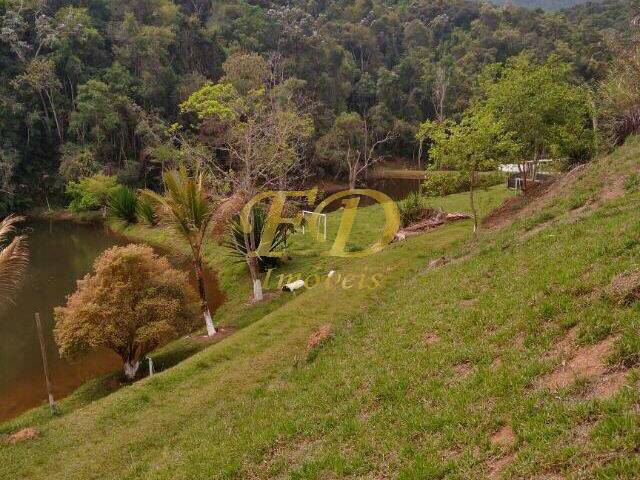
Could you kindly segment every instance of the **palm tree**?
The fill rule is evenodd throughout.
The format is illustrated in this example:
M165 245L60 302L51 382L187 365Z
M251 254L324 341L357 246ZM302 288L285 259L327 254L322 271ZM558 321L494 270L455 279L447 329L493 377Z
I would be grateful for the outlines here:
M217 330L213 322L206 295L204 271L203 248L208 229L212 221L215 211L215 206L209 197L204 182L204 177L201 172L191 177L185 167L163 173L163 179L165 190L164 196L148 190L142 191L143 195L155 204L161 222L169 226L181 237L187 242L190 248L196 276L202 311L206 325L208 337L216 334Z
M16 229L16 224L24 220L24 218L19 216L9 215L0 222L0 305L10 300L25 273L29 258L28 250L25 236L16 236L9 242L10 236L14 234Z

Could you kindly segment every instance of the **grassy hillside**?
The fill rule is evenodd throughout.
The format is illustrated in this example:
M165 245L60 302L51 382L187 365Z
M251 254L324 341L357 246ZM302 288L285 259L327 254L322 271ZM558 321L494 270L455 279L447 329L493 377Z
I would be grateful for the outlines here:
M12 445L0 443L0 478L59 479L309 479L350 478L376 479L565 478L637 478L640 462L639 372L640 348L638 303L618 301L609 284L618 274L635 269L640 256L640 141L634 140L613 155L577 171L537 201L520 207L524 215L505 208L503 215L517 218L510 227L485 231L477 243L468 242L469 223L454 224L395 245L374 256L339 265L340 274L382 274L382 288L314 288L298 296L223 341L206 349L174 368L53 421L37 413L1 427L6 434L32 424L42 433L39 439ZM333 334L310 348L310 335L329 324ZM431 260L444 256L449 263L429 267Z

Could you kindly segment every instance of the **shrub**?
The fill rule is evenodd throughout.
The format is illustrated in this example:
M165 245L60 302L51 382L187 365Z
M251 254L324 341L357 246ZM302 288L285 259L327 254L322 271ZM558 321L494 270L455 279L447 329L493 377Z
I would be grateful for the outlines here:
M470 191L470 181L468 177L457 171L429 171L422 185L424 194L428 196L443 196ZM505 174L498 172L479 172L477 176L476 187L485 189L500 184L506 180Z
M468 190L468 182L461 173L453 171L454 172L427 172L427 176L422 185L424 194L428 196L444 196L465 191Z
M137 210L138 217L150 226L156 226L158 223L158 217L153 204L149 198L145 196L138 197Z
M229 239L223 243L233 254L241 259L240 261L245 262L247 257L247 249L245 243L244 231L241 224L240 218L237 214L230 224L230 228ZM254 207L252 211L253 219L254 233L256 248L260 245L262 233L266 223L267 214L262 208ZM271 252L275 251L285 244L286 240L286 236L290 226L281 223L278 227L271 246L269 250ZM280 257L258 257L258 267L263 272L280 265Z
M112 192L109 198L107 206L109 216L116 219L129 224L137 223L138 199L135 192L131 189L122 185Z
M71 181L67 184L66 193L71 199L69 206L70 210L76 213L85 211L98 210L106 205L112 192L118 188L118 185L115 176L109 176L102 174L98 174L83 178L78 181Z
M640 67L640 49L636 46L620 52L615 57L606 79L601 83L599 95L601 105L600 112L603 117L604 131L607 132L613 145L621 145L631 135L640 133L640 78L637 73Z
M150 247L134 244L123 247L115 247L106 251L95 261L92 272L79 281L77 291L68 297L66 306L55 308L55 339L62 356L73 357L88 351L107 347L115 352L123 359L125 378L133 381L144 356L172 338L194 331L198 323L196 295L189 285L186 273L172 268L167 259L156 255Z
M417 222L421 219L424 212L428 207L426 198L418 192L412 192L404 199L398 202L397 203L400 214L402 226L405 227Z

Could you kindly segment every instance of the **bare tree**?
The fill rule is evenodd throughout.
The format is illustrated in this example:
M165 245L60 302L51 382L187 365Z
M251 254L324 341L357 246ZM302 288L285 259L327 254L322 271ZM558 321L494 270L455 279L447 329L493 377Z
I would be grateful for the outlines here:
M284 189L294 181L300 173L301 155L313 134L314 126L312 118L299 100L301 81L290 78L272 86L265 77L265 89L251 90L246 94L241 94L230 84L209 84L194 94L182 106L182 110L196 113L209 130L215 131L214 146L218 153L218 160L211 163L213 169L217 169L217 175L226 177L234 194L249 200L262 191ZM248 265L254 288L254 300L262 300L262 289L256 252L258 247L255 229L251 228L245 232L245 243ZM220 108L214 112L201 107L214 98ZM248 57L233 59L236 64L253 61ZM247 70L244 65L236 70ZM228 75L230 82L235 79Z
M349 170L349 188L354 190L358 177L376 163L382 160L384 157L378 153L378 148L392 138L392 132L386 132L380 133L370 128L369 123L365 118L362 122L362 148L355 151L353 156L348 155L346 160Z
M446 67L439 65L436 69L435 76L432 88L432 100L436 115L436 119L440 124L444 121L446 117L445 113L446 101L450 83L450 74Z
M379 151L380 147L393 138L393 132L389 130L373 129L368 118L362 118L357 112L348 112L338 116L331 128L316 144L316 152L319 157L337 164L347 171L350 190L355 188L359 177L373 165L384 158Z

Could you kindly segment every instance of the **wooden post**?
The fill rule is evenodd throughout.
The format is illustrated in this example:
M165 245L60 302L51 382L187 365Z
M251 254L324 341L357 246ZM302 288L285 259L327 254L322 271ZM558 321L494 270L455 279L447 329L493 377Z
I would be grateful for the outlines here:
M49 371L44 337L39 313L35 313L35 317L39 340L42 358L43 362L44 372L48 396L49 406L52 414L55 415L58 413L57 407L53 397L52 391L52 387L49 375Z

